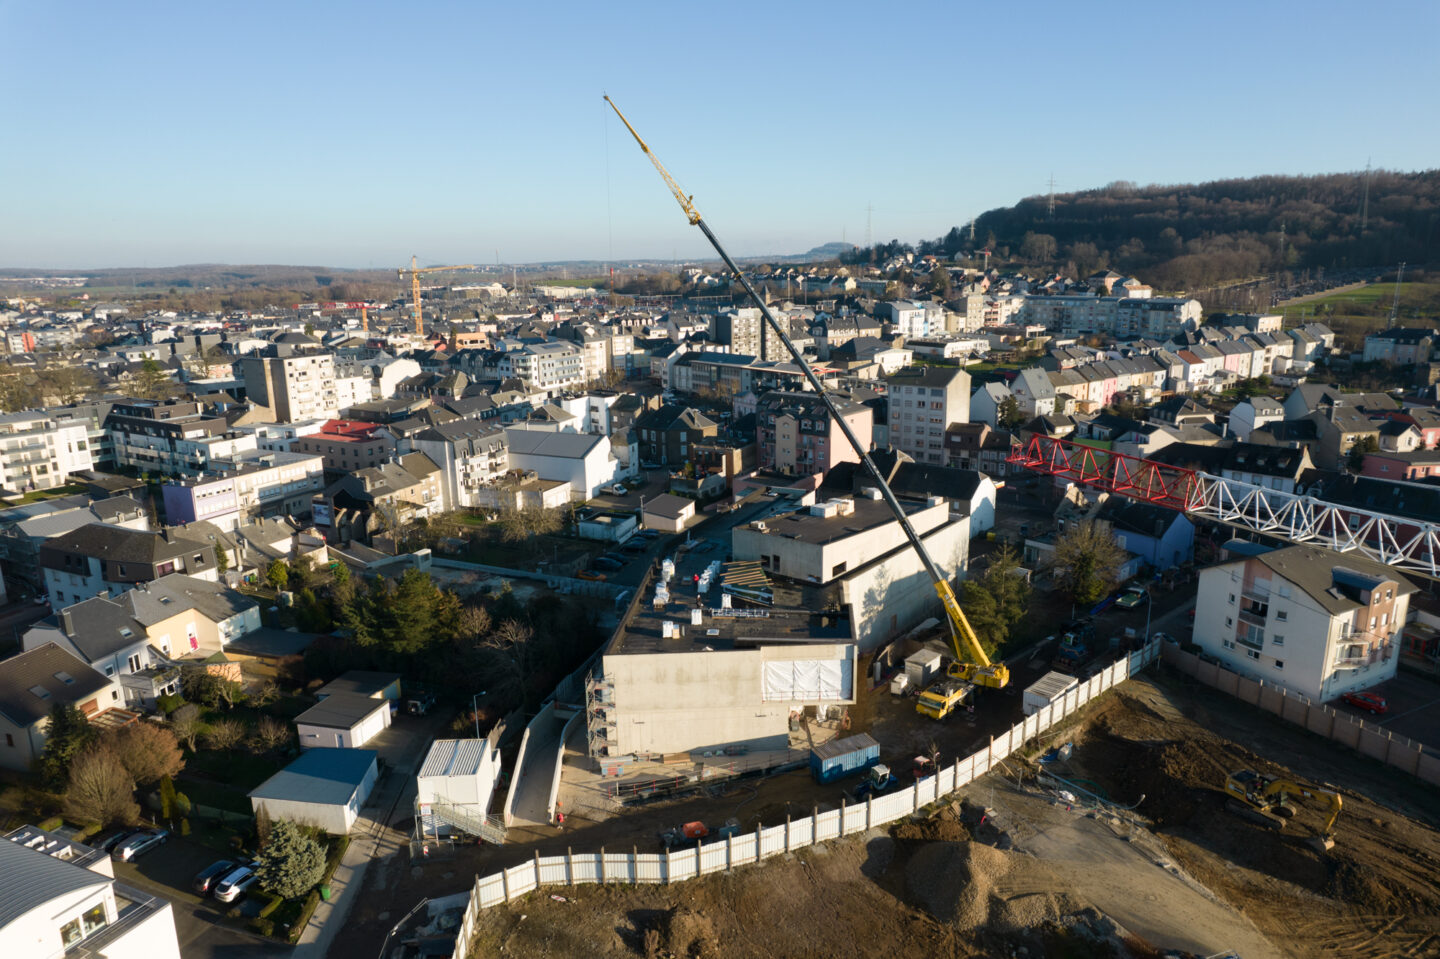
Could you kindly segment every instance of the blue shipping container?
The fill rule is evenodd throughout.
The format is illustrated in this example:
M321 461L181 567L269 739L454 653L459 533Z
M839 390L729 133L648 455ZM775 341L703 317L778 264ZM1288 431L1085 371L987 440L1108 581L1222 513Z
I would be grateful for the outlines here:
M862 734L822 744L812 749L810 760L811 773L817 782L829 783L869 768L879 762L879 743L869 735Z

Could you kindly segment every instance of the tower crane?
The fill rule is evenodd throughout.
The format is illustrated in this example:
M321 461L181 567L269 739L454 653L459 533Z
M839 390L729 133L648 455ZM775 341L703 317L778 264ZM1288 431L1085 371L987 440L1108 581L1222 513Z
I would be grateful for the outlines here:
M949 666L948 675L982 686L998 688L1009 684L1009 670L1003 662L992 663L967 620L947 579L929 555L920 538L888 484L814 372L790 339L788 333L734 262L694 205L692 196L687 195L607 94L605 99L651 162L684 212L690 224L698 227L723 261L733 277L742 287L786 349L841 431L890 509L933 583L949 620L951 645L956 661Z
M416 257L412 255L412 263L409 269L401 268L396 271L402 278L407 275L411 276L415 332L417 336L424 336L424 331L421 298L420 275L431 273L462 269L474 269L472 264L418 268Z

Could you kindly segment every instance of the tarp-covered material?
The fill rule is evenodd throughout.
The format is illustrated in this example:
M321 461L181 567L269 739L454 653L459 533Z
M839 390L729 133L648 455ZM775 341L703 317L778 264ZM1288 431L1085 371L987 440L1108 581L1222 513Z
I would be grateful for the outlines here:
M763 701L809 702L842 701L852 698L853 682L853 662L848 657L834 660L786 660L765 662Z

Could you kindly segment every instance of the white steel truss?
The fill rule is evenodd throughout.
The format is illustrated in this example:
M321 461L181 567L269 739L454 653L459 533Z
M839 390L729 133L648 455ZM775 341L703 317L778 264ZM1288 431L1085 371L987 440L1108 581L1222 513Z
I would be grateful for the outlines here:
M1440 525L1328 502L1313 497L1283 492L1203 473L1195 473L1198 482L1185 512L1251 531L1342 552L1353 551L1399 570L1440 579Z

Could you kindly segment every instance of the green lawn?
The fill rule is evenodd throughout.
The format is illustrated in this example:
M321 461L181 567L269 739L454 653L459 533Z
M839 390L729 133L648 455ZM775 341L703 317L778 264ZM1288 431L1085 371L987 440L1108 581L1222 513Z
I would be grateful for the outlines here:
M2 500L6 506L13 506L48 500L84 492L84 487L72 484L41 490L30 491L18 497L12 497Z
M1276 308L1285 318L1286 328L1306 322L1322 322L1338 334L1354 341L1356 346L1366 333L1384 328L1394 301L1395 287L1394 282L1381 282L1316 298L1299 304L1282 304ZM1440 315L1440 282L1405 282L1400 285L1400 304L1396 323L1401 326L1433 325L1435 318Z

